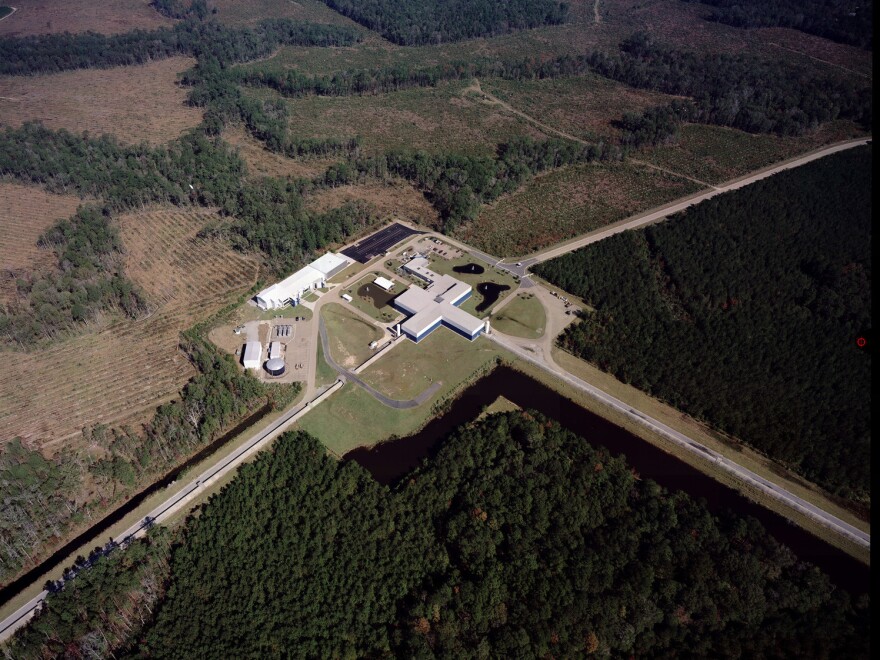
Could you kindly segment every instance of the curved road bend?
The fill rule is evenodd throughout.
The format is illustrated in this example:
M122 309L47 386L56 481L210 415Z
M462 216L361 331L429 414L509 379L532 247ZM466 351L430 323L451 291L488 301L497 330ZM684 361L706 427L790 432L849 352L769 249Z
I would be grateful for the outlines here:
M667 438L675 443L704 458L709 457L717 464L741 480L758 488L769 495L865 548L870 548L870 535L766 479L653 418L635 410L627 404L573 375L556 365L542 347L536 346L539 350L532 352L516 341L493 330L487 337L523 359L562 379L566 383L586 393L638 423Z
M419 406L431 397L442 385L442 381L436 381L414 398L409 400L397 400L389 398L365 382L356 374L337 364L333 359L329 349L329 342L325 325L323 318L319 318L319 332L325 359L332 368L337 371L342 379L349 380L356 383L384 405L396 409L409 409Z
M193 479L182 489L169 497L117 537L118 542L123 543L143 534L148 527L157 522L161 522L190 502L194 497L203 492L206 486L216 481L238 467L243 462L254 454L263 449L305 413L342 386L341 380L320 390L314 399L298 405L286 413L268 427L256 433L231 454L215 465L210 467ZM27 623L35 611L47 596L48 592L44 590L0 623L0 642L6 640L20 627Z

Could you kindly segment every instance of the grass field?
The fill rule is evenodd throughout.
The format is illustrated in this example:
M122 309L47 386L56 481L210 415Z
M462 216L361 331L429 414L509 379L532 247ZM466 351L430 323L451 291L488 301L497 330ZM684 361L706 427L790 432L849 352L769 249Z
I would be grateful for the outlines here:
M448 274L473 286L472 296L460 305L461 309L481 317L489 314L494 306L517 289L518 284L509 273L492 268L481 262L476 262L474 258L467 255L453 259L445 259L429 252L428 258L431 263L431 269L440 274ZM510 287L499 295L498 299L490 308L477 312L476 308L484 302L484 296L477 290L478 284L487 282ZM483 266L485 270L484 274L458 273L453 270L456 266L464 266L471 263L476 263Z
M433 404L447 397L461 386L479 368L500 354L495 345L482 337L470 342L445 328L440 328L418 344L408 341L402 342L361 374L367 382L389 396L403 399L418 395L431 384L431 375L444 383L433 397L417 408L404 410L392 409L380 403L362 388L351 383L303 417L298 425L317 437L335 454L341 455L359 446L371 446L392 436L405 436L417 430L434 416ZM438 351L445 351L448 358L445 362L437 359Z
M518 136L528 136L538 139L546 137L526 121L476 97L467 91L470 83L455 81L441 84L434 88L419 88L372 96L326 97L312 96L286 100L290 115L290 129L293 136L307 138L345 138L361 136L364 153L377 153L396 148L411 148L441 153L452 152L473 155L494 155L497 144ZM277 96L274 91L265 89L247 89L247 94L265 98Z
M492 328L509 335L531 339L543 336L546 323L546 315L543 305L532 293L518 293L515 298L500 311L497 316L493 316L491 320Z
M77 437L84 426L99 423L111 425L136 424L151 417L155 406L177 396L178 389L195 373L188 360L177 348L180 332L221 307L235 294L250 287L256 281L258 262L235 252L218 240L195 238L199 229L215 215L207 210L156 210L123 216L120 221L122 239L126 249L126 273L145 291L157 310L150 316L136 321L111 319L100 321L86 334L66 340L35 353L4 353L4 378L0 379L0 425L3 442L19 435L49 449Z
M33 35L64 32L77 33L91 31L107 34L123 33L136 29L153 29L163 26L170 26L175 22L160 15L150 4L150 0L65 0L16 0L13 4L18 10L0 23L0 37L19 37Z
M240 156L244 161L251 176L267 176L287 178L311 178L325 171L337 159L315 158L295 160L266 150L260 142L255 139L240 125L233 125L223 130L222 138L238 150Z
M694 192L701 188L697 183L632 163L611 163L607 164L589 164L562 168L537 177L485 209L475 221L461 227L456 233L456 237L492 254L509 256L525 254L622 219L632 214Z
M18 126L29 120L41 121L50 129L66 129L75 133L86 131L95 136L105 133L114 134L121 142L136 143L144 141L154 144L170 141L201 121L202 110L185 105L187 90L177 84L178 74L196 63L192 58L175 57L137 66L75 71L39 76L0 76L0 124Z
M334 361L341 366L352 369L366 361L374 352L368 345L373 341L379 339L382 335L381 331L357 315L353 314L341 305L333 303L322 306L321 314L327 328L330 352Z
M481 79L481 88L517 109L537 119L548 126L585 140L592 141L617 137L620 131L611 125L612 120L620 119L625 112L640 112L646 108L669 103L675 97L645 90L637 90L596 75L589 74L575 77L529 81L508 81L497 79Z
M70 217L81 202L80 198L69 195L54 195L34 186L26 186L12 183L0 182L0 303L9 301L15 294L17 277L33 272L53 268L56 264L54 252L39 248L37 242L39 236L59 219Z
M445 327L440 327L417 344L409 340L401 342L394 348L360 374L364 380L389 397L401 400L412 399L438 380L443 384L439 391L441 396L470 375L476 369L498 354L495 344L481 337L471 342Z
M381 218L393 216L426 226L437 227L440 223L438 212L419 191L403 180L391 180L386 182L368 183L360 185L347 185L321 190L306 197L306 207L321 212L336 208L349 201L362 201L368 203Z

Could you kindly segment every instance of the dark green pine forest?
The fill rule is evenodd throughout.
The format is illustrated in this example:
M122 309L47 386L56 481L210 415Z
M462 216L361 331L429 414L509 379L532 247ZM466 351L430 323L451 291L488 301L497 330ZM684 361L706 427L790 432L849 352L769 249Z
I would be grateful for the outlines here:
M139 657L395 656L400 657L574 657L588 654L645 657L738 657L865 657L867 600L856 606L822 574L771 539L756 522L729 515L714 516L686 494L667 492L652 481L637 479L622 458L614 458L540 416L518 412L495 415L454 432L435 458L391 489L377 484L359 465L331 460L317 440L303 433L287 433L270 453L264 453L190 521L172 555L170 586L143 638L132 645Z
M536 273L580 297L595 309L561 335L560 345L620 378L743 440L853 503L867 503L870 490L870 354L856 346L856 338L871 328L871 220L872 148L868 146L837 154L701 203L664 223L611 238L537 267Z

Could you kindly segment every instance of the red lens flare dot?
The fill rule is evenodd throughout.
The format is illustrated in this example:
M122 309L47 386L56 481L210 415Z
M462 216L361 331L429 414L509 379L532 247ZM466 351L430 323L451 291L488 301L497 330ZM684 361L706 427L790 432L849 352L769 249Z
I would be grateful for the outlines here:
M858 337L856 341L857 346L861 348L866 346L867 341L865 337Z

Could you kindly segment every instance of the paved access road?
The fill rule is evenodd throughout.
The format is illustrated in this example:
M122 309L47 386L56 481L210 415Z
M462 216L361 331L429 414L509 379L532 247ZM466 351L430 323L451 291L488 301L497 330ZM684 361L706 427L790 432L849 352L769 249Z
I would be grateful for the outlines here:
M243 462L265 447L305 413L343 385L340 380L332 385L321 389L313 400L300 404L289 411L269 426L256 433L235 451L217 464L212 466L193 479L182 489L171 496L122 533L116 540L122 544L142 534L152 525L167 519L204 490L205 486L216 481L237 468ZM16 630L27 622L49 593L44 590L0 623L0 642L11 636Z
M669 216L720 194L741 188L780 172L798 167L832 154L870 143L871 138L860 138L834 144L739 178L727 182L716 187L669 203L656 209L644 212L562 244L520 259L521 265L500 262L498 266L523 278L529 266L552 259L627 230L634 229L663 220Z
M564 370L556 364L544 346L536 344L529 349L526 341L519 341L493 330L487 337L523 359L551 373L577 389L588 394L640 424L704 458L707 456L724 469L734 474L738 479L752 485L863 547L870 548L870 535L766 479L653 418L641 413L625 403Z

